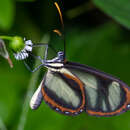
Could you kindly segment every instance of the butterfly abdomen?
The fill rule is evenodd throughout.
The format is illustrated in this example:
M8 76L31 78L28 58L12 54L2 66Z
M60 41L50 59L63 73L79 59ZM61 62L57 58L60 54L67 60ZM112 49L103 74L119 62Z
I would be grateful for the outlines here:
M41 89L42 81L38 88L34 94L31 99L30 104L31 109L35 110L36 109L39 107L43 99L43 95L42 94Z

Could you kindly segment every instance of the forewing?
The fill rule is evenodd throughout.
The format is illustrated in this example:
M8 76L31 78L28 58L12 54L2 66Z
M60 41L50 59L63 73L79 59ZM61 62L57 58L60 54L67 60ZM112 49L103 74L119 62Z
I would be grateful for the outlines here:
M130 102L130 91L127 86L126 84L125 84L121 81L111 76L97 70L84 65L79 64L70 62L66 62L65 66L63 66L67 69L83 82L85 89L86 101L86 112L90 114L90 115L103 116L110 116L119 114L127 110L127 106Z
M48 105L49 103L49 106L58 112L68 115L76 115L83 111L85 103L85 98L83 85L81 81L72 75L65 73L56 72L48 71L44 79L44 81L42 85L42 90L43 98Z

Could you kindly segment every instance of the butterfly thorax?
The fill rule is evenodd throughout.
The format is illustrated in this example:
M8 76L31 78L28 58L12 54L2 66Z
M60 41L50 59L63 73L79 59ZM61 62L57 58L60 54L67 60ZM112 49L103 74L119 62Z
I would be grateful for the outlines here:
M64 63L64 52L60 51L57 53L57 57L54 58L50 60L46 60L45 63L45 68L46 66L49 70L54 71L59 71L59 69L61 69L63 67Z

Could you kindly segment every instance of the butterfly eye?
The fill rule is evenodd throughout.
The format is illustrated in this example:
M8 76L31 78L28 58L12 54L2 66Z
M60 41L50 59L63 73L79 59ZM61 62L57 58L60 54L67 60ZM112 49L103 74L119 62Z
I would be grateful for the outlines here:
M58 54L58 56L63 56L65 54L61 51L59 51Z
M61 52L57 52L59 53L57 54L59 59L62 61L64 61L64 52L60 51Z

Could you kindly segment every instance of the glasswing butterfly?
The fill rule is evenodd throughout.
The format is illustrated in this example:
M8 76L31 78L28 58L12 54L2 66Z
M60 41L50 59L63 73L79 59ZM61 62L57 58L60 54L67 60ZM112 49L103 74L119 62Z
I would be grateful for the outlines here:
M100 71L82 64L70 62L66 60L65 53L65 39L64 41L64 52L60 51L57 53L57 57L54 58L50 60L47 60L48 49L48 45L46 44L45 43L46 48L45 55L44 59L37 57L41 62L41 65L36 68L31 72L33 72L40 68L41 67L45 66L48 70L44 76L43 80L34 94L30 102L30 107L33 109L37 109L40 105L42 100L44 100L51 108L60 113L67 115L77 115L82 112L84 111L89 114L95 116L109 116L118 115L130 109L130 89L125 83L118 79L112 76ZM64 30L64 28L63 21L61 12L59 7L57 3L55 1L55 4L59 13L61 22ZM53 31L60 35L61 35L60 31L56 30L55 31ZM26 68L30 69L28 65L25 62ZM42 44L38 44L34 46L44 45ZM33 45L29 45L32 46L33 48Z

